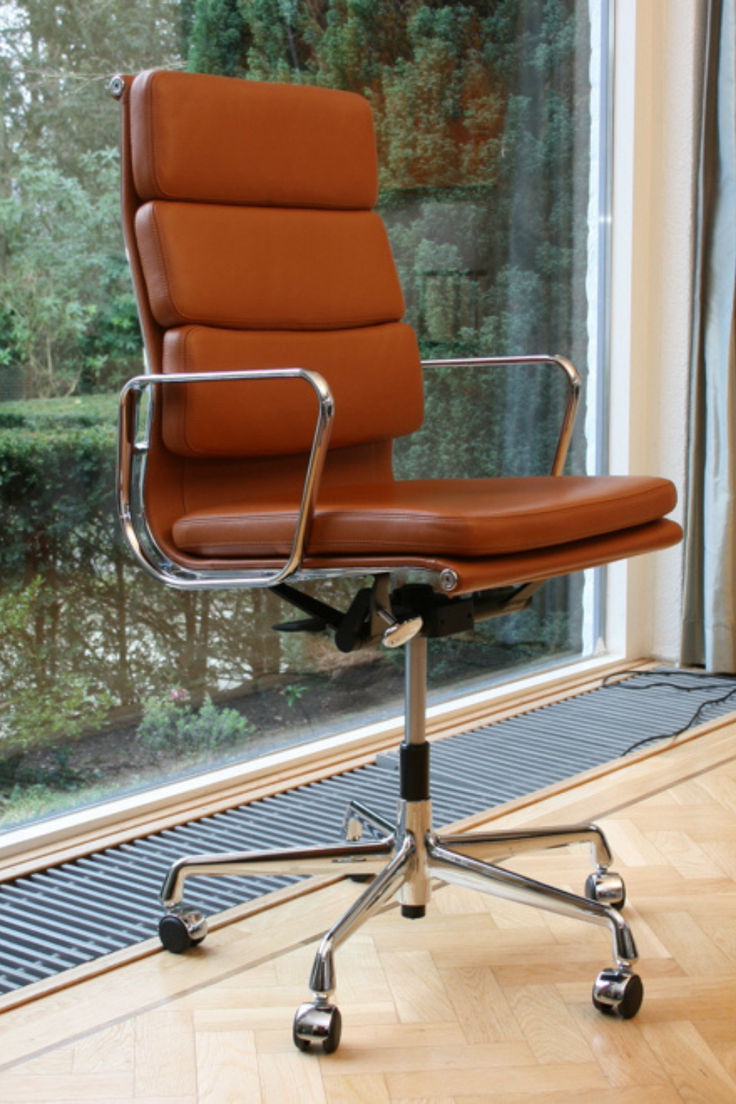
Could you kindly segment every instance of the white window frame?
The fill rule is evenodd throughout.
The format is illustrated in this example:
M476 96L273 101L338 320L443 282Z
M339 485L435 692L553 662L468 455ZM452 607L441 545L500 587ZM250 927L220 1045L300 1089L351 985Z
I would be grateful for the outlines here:
M610 472L664 474L676 483L680 498L675 518L681 522L684 510L695 193L696 137L700 98L700 46L705 0L615 0L615 57L610 395ZM623 657L648 656L675 661L679 653L682 557L682 546L619 564L609 568L608 611L608 651Z

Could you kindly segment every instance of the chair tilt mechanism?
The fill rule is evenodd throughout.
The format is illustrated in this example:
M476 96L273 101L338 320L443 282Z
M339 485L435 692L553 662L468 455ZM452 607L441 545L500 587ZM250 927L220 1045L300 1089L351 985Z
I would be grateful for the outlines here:
M338 874L365 883L354 904L328 931L317 950L310 982L312 999L297 1009L292 1036L299 1049L336 1050L342 1025L335 1003L335 950L354 930L396 895L406 918L423 917L433 882L451 882L610 928L613 963L595 978L592 1003L603 1012L631 1018L643 1000L634 939L621 911L626 896L604 835L594 824L571 825L524 832L441 834L432 826L428 743L425 731L427 639L470 630L477 621L522 609L545 580L676 543L681 529L666 517L676 503L671 482L655 477L571 476L562 474L581 384L574 367L562 357L543 355L420 362L382 222L372 209L377 199L376 156L370 109L361 97L339 91L153 70L110 82L122 109L122 205L124 229L149 368L126 385L120 400L118 500L121 525L140 565L164 583L182 589L269 588L306 616L281 628L333 632L339 650L376 645L406 648L405 710L396 823L392 824L355 802L346 812L345 839L314 847L181 857L165 877L160 935L165 948L180 953L205 938L206 919L182 903L185 880L193 875ZM422 374L439 363L467 371L478 365L541 364L562 375L569 398L549 474L509 478L396 480L392 467L392 439L418 430L422 420ZM522 852L583 842L591 845L594 867L580 896L512 872L498 864ZM299 588L301 581L353 577L358 589L347 611L340 611Z

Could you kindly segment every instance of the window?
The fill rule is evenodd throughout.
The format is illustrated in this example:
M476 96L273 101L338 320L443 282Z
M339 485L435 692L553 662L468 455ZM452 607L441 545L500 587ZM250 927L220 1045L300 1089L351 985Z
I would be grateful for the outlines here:
M171 64L255 79L311 82L364 92L374 108L381 169L380 208L389 230L412 321L426 357L564 352L584 376L588 398L571 451L570 471L595 468L605 328L608 4L603 0L471 0L452 4L367 0L261 0L257 3L139 0L111 9L104 0L46 5L22 0L0 5L3 179L11 182L0 200L0 501L4 536L0 614L0 808L5 826L229 760L247 757L396 709L402 678L402 655L367 652L340 658L324 637L266 631L292 615L270 593L180 594L166 591L133 566L113 526L114 396L120 381L138 371L139 338L117 227L117 105L104 97L98 73ZM472 371L438 368L427 374L425 430L396 446L396 466L403 476L505 474L548 468L565 397L564 382L542 368ZM430 668L434 694L456 693L509 669L590 652L599 630L593 581L577 576L549 583L526 613L484 624L466 638L431 642ZM348 602L337 581L326 588L336 605Z

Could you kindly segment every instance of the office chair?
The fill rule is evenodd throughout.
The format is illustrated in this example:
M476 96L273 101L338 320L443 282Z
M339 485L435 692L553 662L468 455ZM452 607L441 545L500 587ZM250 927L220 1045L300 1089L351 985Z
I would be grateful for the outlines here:
M339 91L161 71L112 80L110 89L122 106L122 219L148 362L148 372L130 381L121 393L118 490L121 525L140 564L163 583L180 589L266 587L306 615L296 627L331 630L341 651L377 644L406 648L405 733L401 746L397 821L393 825L355 802L348 811L346 839L316 847L183 857L171 867L162 890L161 942L177 953L203 940L206 918L183 904L183 883L193 875L340 874L365 882L350 910L327 931L316 954L310 981L313 998L297 1009L292 1032L297 1047L332 1052L340 1042L341 1016L333 1001L336 949L365 920L398 894L403 917L423 916L433 881L454 883L609 927L615 962L594 980L593 1003L600 1011L631 1018L643 999L635 942L621 911L625 893L602 830L590 824L517 832L442 834L432 826L425 719L427 639L467 631L479 620L522 609L545 580L676 543L681 530L664 516L675 506L675 489L663 478L562 475L581 383L573 365L558 355L441 361L467 371L477 364L539 364L563 375L569 395L550 474L508 478L396 480L392 470L392 442L422 423L422 371L414 332L401 320L405 306L384 228L373 208L377 197L376 155L370 108L362 97ZM498 864L521 851L590 843L595 865L581 897L515 873ZM345 611L300 590L302 581L355 578L357 592Z

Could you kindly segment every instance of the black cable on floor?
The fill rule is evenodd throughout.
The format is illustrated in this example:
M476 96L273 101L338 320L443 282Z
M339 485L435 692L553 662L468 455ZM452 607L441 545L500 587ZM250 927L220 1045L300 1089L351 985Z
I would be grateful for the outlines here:
M703 675L679 670L657 670L650 673L655 677L649 681L633 681L629 676L636 676L640 678L648 673L640 670L633 670L625 673L618 672L606 677L601 684L602 688L614 685L630 691L662 688L673 689L681 693L699 692L720 689L719 684L705 685L700 681L695 685L685 685L672 680L690 676L698 680L703 680ZM708 699L700 704L691 717L683 726L674 731L652 735L636 741L624 750L622 755L627 755L638 749L651 743L669 739L673 741L693 727L701 720L704 713L711 707L723 704L736 695L736 685L732 685L726 693ZM734 675L714 673L708 677L718 680L734 682Z

